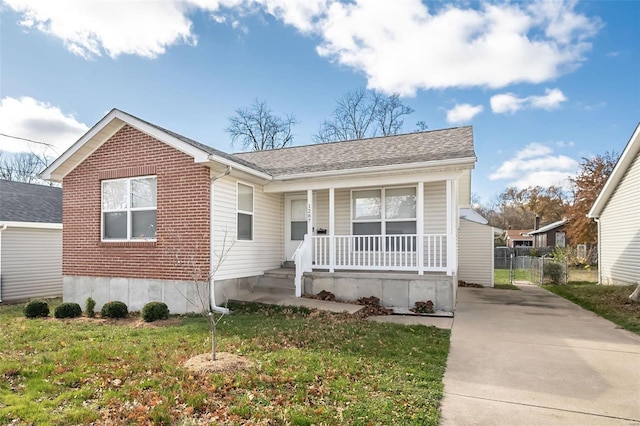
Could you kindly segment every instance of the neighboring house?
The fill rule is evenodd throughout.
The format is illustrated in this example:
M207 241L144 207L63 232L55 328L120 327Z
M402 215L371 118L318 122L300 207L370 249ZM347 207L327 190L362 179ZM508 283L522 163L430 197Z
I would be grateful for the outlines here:
M640 283L640 123L636 128L612 172L587 216L595 219L598 224L598 251L599 283L604 284L633 284Z
M515 230L510 229L505 231L504 238L508 248L523 247L533 247L533 240L535 239L527 234L532 231L530 230L521 229Z
M15 302L39 297L62 296L62 188L0 180L0 302Z
M533 247L538 248L564 248L570 245L566 235L566 229L567 219L564 219L551 223L529 232L526 235L533 238Z
M412 307L416 301L432 300L439 310L453 311L458 278L458 264L466 261L459 252L460 209L470 207L471 171L476 163L471 126L377 138L235 154L225 153L114 109L46 169L41 177L64 184L64 243L63 266L65 300L81 303L91 295L99 307L108 300L122 300L135 311L151 300L166 301L173 313L194 310L186 300L195 295L208 295L211 304L221 303L243 291L267 288L272 281L293 276L288 292L297 296L327 290L347 301L374 294L387 306ZM214 272L213 281L201 283L197 293L194 284L203 271ZM286 261L295 262L295 271L278 274L277 269ZM488 249L484 269L490 269L492 252ZM476 258L484 252L478 247Z

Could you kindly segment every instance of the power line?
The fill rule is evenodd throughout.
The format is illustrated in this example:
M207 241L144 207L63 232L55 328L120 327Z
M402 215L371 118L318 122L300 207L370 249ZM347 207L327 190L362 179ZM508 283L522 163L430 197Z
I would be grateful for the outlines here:
M0 133L0 136L4 136L10 138L22 140L30 142L47 146L52 148L56 148L51 144L26 138L10 135L2 133Z

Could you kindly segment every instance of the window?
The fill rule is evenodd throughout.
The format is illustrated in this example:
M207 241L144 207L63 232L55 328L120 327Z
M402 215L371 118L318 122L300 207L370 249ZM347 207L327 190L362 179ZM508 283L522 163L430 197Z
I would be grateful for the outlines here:
M102 181L102 240L124 240L155 239L156 233L157 191L157 177L153 176L108 180Z
M253 187L239 183L237 185L237 240L253 240Z
M387 188L352 191L352 229L354 235L390 235L416 234L416 187L406 188ZM406 239L386 238L386 249L405 249ZM415 248L415 237L413 243L409 245ZM373 247L376 251L379 247Z
M559 247L564 248L566 244L565 232L558 232L555 234L556 242L556 247Z

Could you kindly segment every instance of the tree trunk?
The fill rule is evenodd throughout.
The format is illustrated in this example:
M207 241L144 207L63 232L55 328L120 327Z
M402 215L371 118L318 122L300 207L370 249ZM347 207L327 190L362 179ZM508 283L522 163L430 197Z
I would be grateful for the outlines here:
M639 302L640 302L640 284L638 284L638 285L631 295L629 297L632 301Z

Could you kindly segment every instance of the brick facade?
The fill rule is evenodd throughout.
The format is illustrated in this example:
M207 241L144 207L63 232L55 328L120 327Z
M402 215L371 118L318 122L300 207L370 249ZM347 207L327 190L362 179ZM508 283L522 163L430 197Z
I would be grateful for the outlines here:
M194 163L193 158L131 127L127 124L63 179L63 276L118 277L169 280L194 280L194 273L205 273L209 270L210 196L209 169L203 165ZM157 175L157 242L101 242L101 180L106 179L141 176ZM177 266L176 255L183 261L189 261L190 266Z

